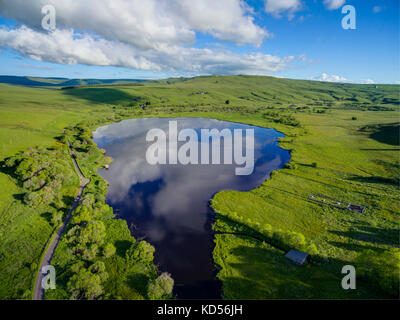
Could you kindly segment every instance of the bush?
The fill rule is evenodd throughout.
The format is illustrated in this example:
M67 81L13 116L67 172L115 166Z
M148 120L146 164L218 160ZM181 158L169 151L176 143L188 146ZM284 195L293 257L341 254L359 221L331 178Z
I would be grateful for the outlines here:
M153 300L163 299L167 299L171 297L172 292L174 284L174 281L170 275L170 274L166 273L162 273L159 277L153 280L149 281L147 292L148 297Z
M311 167L316 168L317 167L317 163L315 162L314 161L311 165Z
M286 164L285 164L284 168L291 169L296 169L297 167L297 165L292 161L290 162Z

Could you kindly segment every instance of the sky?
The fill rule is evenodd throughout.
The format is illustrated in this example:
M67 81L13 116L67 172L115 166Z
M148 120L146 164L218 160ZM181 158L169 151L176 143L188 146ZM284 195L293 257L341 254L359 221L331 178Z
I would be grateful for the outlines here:
M77 78L94 78L155 79L171 77L185 77L214 74L227 75L246 74L326 81L361 83L400 83L399 56L399 24L400 0L156 0L0 0L0 74L6 75ZM342 13L343 7L351 5L355 11L355 29L344 29L341 22L348 12ZM55 28L49 28L49 11L41 12L47 4L54 8Z

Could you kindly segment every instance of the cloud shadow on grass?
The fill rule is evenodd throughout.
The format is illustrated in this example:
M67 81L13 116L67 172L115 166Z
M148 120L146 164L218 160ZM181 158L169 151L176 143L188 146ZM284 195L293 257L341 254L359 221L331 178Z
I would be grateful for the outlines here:
M121 104L138 103L143 99L139 96L135 96L118 89L114 88L73 88L69 89L62 90L62 93L69 96L89 101L89 102L97 104Z

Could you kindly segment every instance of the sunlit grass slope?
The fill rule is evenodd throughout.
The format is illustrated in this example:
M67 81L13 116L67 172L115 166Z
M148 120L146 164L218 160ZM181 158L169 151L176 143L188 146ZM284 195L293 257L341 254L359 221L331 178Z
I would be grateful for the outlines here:
M357 256L367 248L377 253L398 245L398 208L399 146L398 131L399 85L353 85L246 76L215 76L190 79L171 79L149 82L139 86L124 85L101 87L86 87L64 90L26 87L0 84L0 161L19 152L35 146L52 147L57 145L56 137L61 135L66 126L88 119L105 119L109 122L131 117L170 116L208 117L274 128L286 134L280 145L292 151L291 166L278 171L260 187L250 192L220 192L211 202L217 213L215 229L219 231L243 230L254 233L266 226L275 230L300 233L317 247L321 259L307 266L297 267L287 262L282 251L247 237L231 235L217 235L214 258L220 269L218 276L223 282L223 295L228 298L377 298L390 296L369 280L360 278L356 291L345 291L340 288L341 268L344 264L356 264ZM10 173L3 170L0 174L0 298L28 298L39 258L52 232L52 226L45 215L51 208L43 207L35 210L27 207L21 202L22 186ZM312 193L321 193L340 200L366 205L367 209L364 214L341 210L311 202L307 198ZM74 195L77 179L65 191L66 195ZM146 104L144 111L140 104Z

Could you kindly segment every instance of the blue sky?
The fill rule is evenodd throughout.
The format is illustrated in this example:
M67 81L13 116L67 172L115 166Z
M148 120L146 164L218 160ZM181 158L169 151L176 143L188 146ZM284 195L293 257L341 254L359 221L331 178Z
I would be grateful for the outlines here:
M78 7L74 10L56 0L40 1L4 0L0 6L0 74L77 78L163 78L173 76L192 76L200 74L262 74L288 78L367 83L395 83L400 81L399 66L399 0L279 0L220 0L220 7L210 0L198 0L195 9L189 0L148 0L149 4L144 6L142 1L113 0L113 7L108 0L97 0L97 7ZM57 30L52 32L41 29L42 14L41 9L44 4L52 4L56 8ZM341 12L342 5L352 5L356 10L356 30L344 30L340 22L344 16Z

